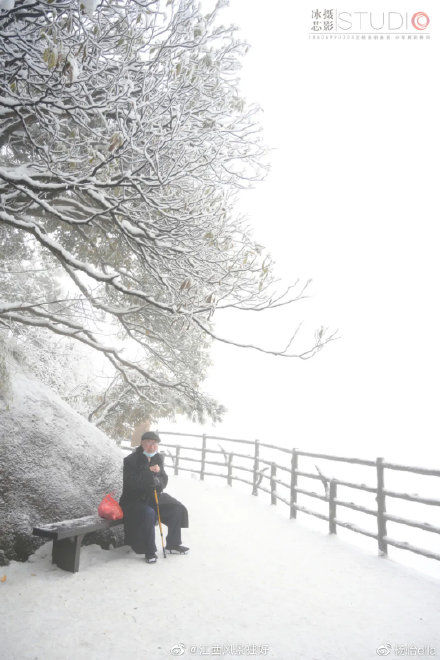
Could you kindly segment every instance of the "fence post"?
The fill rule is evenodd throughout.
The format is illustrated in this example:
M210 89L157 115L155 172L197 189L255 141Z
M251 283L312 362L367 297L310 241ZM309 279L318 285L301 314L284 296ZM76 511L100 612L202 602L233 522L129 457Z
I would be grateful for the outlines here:
M384 459L381 457L376 459L377 479L377 497L376 495L378 516L377 515L378 529L378 539L379 553L387 556L387 544L385 538L387 534L385 514L386 510L384 487L384 470L383 463Z
M259 441L255 440L254 460L253 475L253 486L252 495L257 496L258 494L258 489L257 485L259 465Z
M277 504L276 491L276 480L275 482L277 468L276 463L272 462L271 465L270 488L271 486L271 502L272 506Z
M337 494L337 482L335 479L331 479L329 489L329 534L336 534L337 532L335 520L336 516L336 505L335 501Z
M180 446L177 446L176 448L176 452L174 470L174 475L178 475L178 470L180 451Z
M297 500L297 494L296 490L297 484L297 476L296 472L298 465L298 455L296 449L292 449L291 464L291 475L290 498L290 518L297 518L297 511L295 507Z
M227 482L229 486L232 486L232 465L233 453L231 452L228 457L228 465Z
M202 439L202 450L201 463L200 480L204 480L205 465L206 455L206 436L207 435L203 434Z

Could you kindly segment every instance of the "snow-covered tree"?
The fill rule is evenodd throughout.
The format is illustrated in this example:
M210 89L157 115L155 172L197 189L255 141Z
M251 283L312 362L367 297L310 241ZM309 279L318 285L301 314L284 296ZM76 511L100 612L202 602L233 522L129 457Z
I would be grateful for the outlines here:
M235 37L235 28L217 25L222 2L204 16L193 0L44 0L10 0L0 8L0 224L7 269L20 255L28 276L24 280L9 274L0 299L0 328L38 327L79 341L106 356L115 374L90 420L110 428L130 409L132 424L149 415L156 418L176 412L216 419L222 414L222 407L198 389L209 363L208 350L212 339L237 343L214 334L213 315L220 309L263 310L286 304L303 296L303 285L277 292L270 258L253 239L244 223L233 211L235 193L264 176L263 151L256 107L245 104L238 91L238 70L246 46ZM276 354L308 358L333 337L320 330L310 348L296 354L291 350L292 340ZM59 274L55 285L48 275L56 269ZM46 272L46 286L42 285L41 271Z

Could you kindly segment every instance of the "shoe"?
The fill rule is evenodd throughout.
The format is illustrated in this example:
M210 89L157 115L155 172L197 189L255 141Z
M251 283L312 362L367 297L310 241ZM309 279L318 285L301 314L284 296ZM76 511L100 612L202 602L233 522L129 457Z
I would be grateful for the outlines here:
M145 561L148 563L153 564L151 563L156 563L157 559L157 554L151 555L147 555L146 553L145 557Z
M170 546L166 546L166 550L171 554L186 554L189 550L189 548L182 545L174 545Z

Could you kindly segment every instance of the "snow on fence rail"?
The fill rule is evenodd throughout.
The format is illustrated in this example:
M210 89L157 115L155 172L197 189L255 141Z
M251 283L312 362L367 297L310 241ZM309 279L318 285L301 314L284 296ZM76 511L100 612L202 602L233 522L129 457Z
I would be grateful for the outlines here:
M285 448L263 442L224 437L161 431L160 435L179 436L202 439L200 448L162 442L161 447L167 447L166 455L171 461L176 476L181 470L199 474L201 481L206 476L222 477L227 479L228 485L232 486L233 479L252 486L252 495L257 496L259 490L269 493L273 506L280 500L290 508L290 518L296 518L298 511L328 521L330 534L336 534L338 526L378 540L379 553L387 555L389 545L440 561L440 554L391 538L387 533L387 521L401 524L440 534L440 528L431 524L390 514L386 510L386 497L396 498L428 505L440 506L440 500L420 497L402 492L396 492L386 489L384 475L386 469L440 477L440 470L390 463L378 458L374 461L351 457L344 457ZM299 457L316 458L375 468L376 478L376 487L335 478L325 477L316 466L318 474L298 470ZM372 532L352 523L337 518L337 507L344 507L373 516L377 519L377 532ZM338 485L375 494L377 505L375 509L339 499L337 495ZM207 446L209 440L224 441L252 446L254 454L247 454L235 451L228 451L219 445L221 449L212 449ZM298 493L328 503L328 516L298 504L297 499ZM272 460L267 460L260 455L261 447L281 452L290 456L290 466L286 467ZM299 476L322 481L325 491L324 495L298 487L297 482ZM286 487L290 492L290 499L283 498L277 491L277 484ZM226 474L206 470L207 465L226 467ZM252 462L252 468L234 463L234 458L240 458ZM287 472L290 477L289 484L277 477L279 471ZM224 461L209 460L208 454L221 455ZM252 480L236 475L237 470L252 475ZM182 455L183 451L198 452L196 457ZM182 465L182 461L200 464L194 467ZM261 485L264 478L269 480L269 487ZM265 470L270 468L270 473L265 475Z

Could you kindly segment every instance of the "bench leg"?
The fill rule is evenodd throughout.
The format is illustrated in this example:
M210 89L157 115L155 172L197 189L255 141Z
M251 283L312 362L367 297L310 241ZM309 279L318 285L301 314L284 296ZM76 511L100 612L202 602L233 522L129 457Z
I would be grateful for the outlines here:
M52 563L55 563L59 568L73 573L79 571L79 566L81 542L82 542L84 535L80 535L75 537L59 540L53 540L52 559Z

